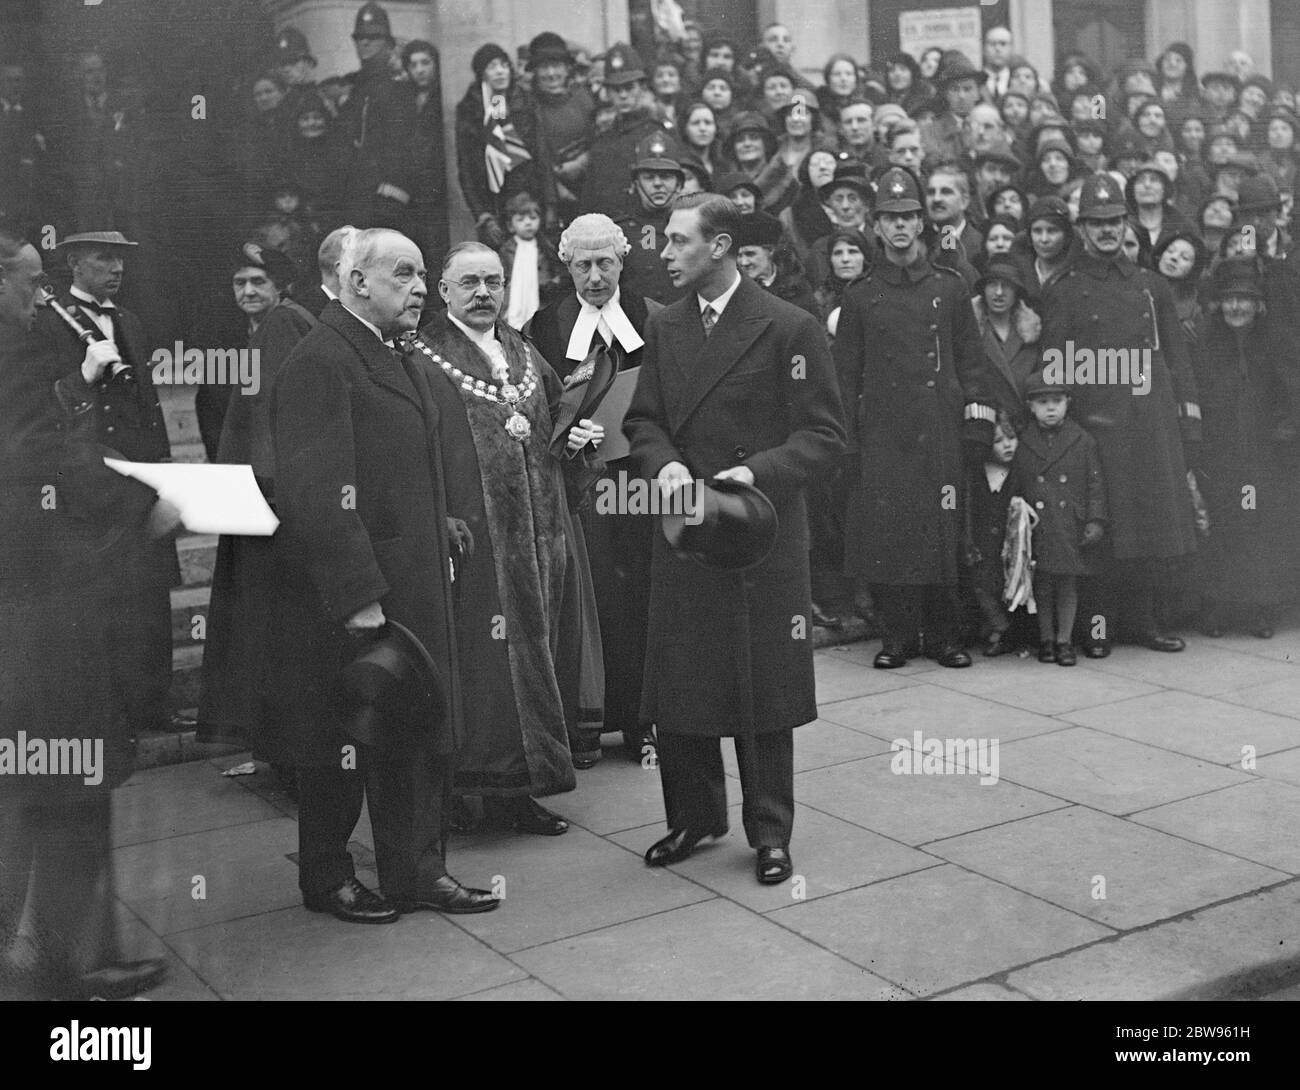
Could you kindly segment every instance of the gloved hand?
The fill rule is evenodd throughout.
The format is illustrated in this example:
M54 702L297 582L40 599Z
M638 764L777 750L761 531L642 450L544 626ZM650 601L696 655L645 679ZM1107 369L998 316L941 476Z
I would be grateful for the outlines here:
M448 534L451 545L460 549L463 556L467 558L473 556L474 546L474 541L472 533L464 520L448 516L447 520Z
M87 384L92 384L100 379L113 364L122 363L122 358L114 345L107 341L96 341L87 345L81 368L82 375Z

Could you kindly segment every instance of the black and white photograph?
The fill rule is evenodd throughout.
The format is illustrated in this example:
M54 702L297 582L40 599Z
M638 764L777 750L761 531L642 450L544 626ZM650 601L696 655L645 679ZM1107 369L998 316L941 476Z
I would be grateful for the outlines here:
M0 0L0 996L49 1020L34 1056L149 1068L149 1036L95 1027L193 1001L863 1001L924 1002L1064 1004L1105 1024L1074 1031L1102 1066L1252 1066L1254 1002L1300 1000L1300 227L1300 2L1259 0Z

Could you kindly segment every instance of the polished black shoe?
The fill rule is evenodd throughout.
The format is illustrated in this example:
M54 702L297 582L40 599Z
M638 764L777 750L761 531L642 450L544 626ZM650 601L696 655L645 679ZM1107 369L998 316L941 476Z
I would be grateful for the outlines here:
M569 822L543 807L530 797L525 797L515 801L512 811L512 826L515 831L537 835L556 836L566 833L569 828Z
M309 911L332 914L345 922L372 924L382 924L395 923L401 915L389 902L360 883L356 878L352 876L333 891L324 894L304 895L304 905Z
M111 965L79 977L75 990L77 998L112 1000L124 999L148 990L161 983L167 972L166 963L161 959L146 959Z
M575 769L582 770L589 769L599 762L602 756L600 731L596 730L580 730L574 732L570 739L571 761Z
M631 730L623 730L624 747L629 757L639 762L647 755L646 746L650 748L651 753L657 753L657 741L653 725L644 725Z
M1055 643L1055 662L1061 666L1075 666L1077 662L1077 657L1075 649L1071 643Z
M843 623L841 618L835 612L824 609L814 602L811 609L811 615L814 626L835 630L841 628Z
M1185 643L1181 638L1172 636L1164 636L1157 634L1152 634L1144 639L1143 645L1152 651L1169 652L1182 652L1185 648Z
M1085 645L1084 650L1084 655L1090 659L1103 659L1108 657L1111 653L1111 647L1108 641L1097 641Z
M950 668L964 668L972 665L972 659L966 651L957 646L950 646L941 650L936 660L940 666Z
M1272 620L1267 614L1260 613L1255 616L1252 621L1251 633L1254 637L1262 639L1269 639L1273 637L1275 632Z
M1056 654L1054 645L1050 642L1040 641L1037 657L1039 662L1049 664L1055 663L1056 659Z
M403 914L424 910L456 914L469 914L493 911L500 906L501 901L489 891L464 886L450 875L444 875L433 882L430 888L410 898L395 898L393 904Z
M874 658L873 665L875 669L896 669L907 665L909 659L899 648L884 647Z
M707 839L719 839L728 832L724 827L721 831L703 832L687 829L674 830L653 845L645 854L644 859L648 866L664 866L680 862L689 857L700 842Z
M755 872L757 879L761 884L770 885L782 883L789 879L793 872L793 863L788 849L773 847L758 848Z

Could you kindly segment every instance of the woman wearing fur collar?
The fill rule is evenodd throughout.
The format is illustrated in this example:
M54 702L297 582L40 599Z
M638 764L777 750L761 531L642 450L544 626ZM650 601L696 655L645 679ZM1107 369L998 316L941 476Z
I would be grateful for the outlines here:
M995 259L976 284L976 295L972 301L981 335L981 342L994 379L990 391L996 399L997 408L1006 412L1018 431L1028 423L1028 415L1025 399L1026 384L1039 359L1037 344L1041 330L1041 318L1027 303L1027 289L1021 272L1011 261Z

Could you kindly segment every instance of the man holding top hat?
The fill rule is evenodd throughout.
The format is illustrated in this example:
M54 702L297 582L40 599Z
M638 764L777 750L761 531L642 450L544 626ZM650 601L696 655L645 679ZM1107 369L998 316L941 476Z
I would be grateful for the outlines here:
M669 834L646 852L648 866L680 863L704 838L722 836L729 828L720 738L734 737L742 784L746 835L757 852L756 876L764 885L786 881L793 871L789 848L793 822L793 729L816 718L805 488L810 479L832 465L844 446L840 404L825 336L816 320L740 275L734 251L742 217L735 203L717 194L695 194L677 199L662 255L674 284L688 290L688 296L650 317L644 363L624 425L643 476L657 481L663 500L676 500L680 513L664 522L683 555L662 534L655 534L643 714L655 723Z
M462 716L452 607L451 534L472 549L462 527L448 520L439 442L442 425L425 377L394 344L394 337L415 330L426 295L424 260L413 241L390 229L359 230L346 241L340 262L340 292L285 360L273 384L271 413L279 527L275 540L281 574L269 646L284 727L299 774L299 884L306 908L355 923L390 924L404 911L484 912L500 904L490 892L464 887L446 872L443 813ZM367 797L382 897L359 883L346 846Z

